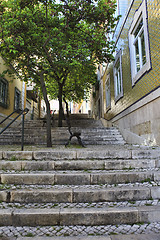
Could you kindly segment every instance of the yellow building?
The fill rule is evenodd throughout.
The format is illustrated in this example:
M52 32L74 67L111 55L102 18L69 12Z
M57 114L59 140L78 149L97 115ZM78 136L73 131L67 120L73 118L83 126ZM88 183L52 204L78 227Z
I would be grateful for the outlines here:
M5 74L4 77L0 77L0 120L2 120L7 116L17 109L24 109L26 105L26 87L24 82L22 82L16 74L10 76L7 74ZM3 59L0 56L0 73L2 74L7 68ZM11 119L17 116L17 113L15 113L12 117Z
M116 47L115 61L104 68L102 66L99 70L100 77L99 86L99 94L97 106L99 115L107 125L114 125L118 126L126 140L131 143L135 143L156 145L160 145L160 112L159 110L160 104L160 33L159 29L160 23L160 4L159 0L119 0L117 6L117 14L121 14L122 16L115 30L114 39Z
M23 109L27 107L29 109L29 113L27 114L26 119L32 119L37 118L40 116L40 112L38 108L40 105L37 99L39 99L37 97L32 90L34 90L26 86L25 82L22 81L16 72L14 75L5 74L4 76L0 76L0 122L9 115L16 110L21 109ZM5 65L5 61L0 57L0 74L1 74L8 68L12 69L12 66L8 67ZM2 127L9 123L14 118L18 115L15 112L5 123L0 126L1 127ZM11 126L14 126L20 123L21 119L21 117L19 117L15 123Z

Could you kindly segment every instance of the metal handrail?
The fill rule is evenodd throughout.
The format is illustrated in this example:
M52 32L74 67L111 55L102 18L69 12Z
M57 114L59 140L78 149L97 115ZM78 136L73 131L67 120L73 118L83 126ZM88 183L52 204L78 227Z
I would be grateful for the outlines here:
M20 113L18 112L23 111L19 109L14 111L13 112L0 122L0 124L4 123L5 121L15 113Z
M22 132L21 147L22 152L24 148L24 115L25 115L30 111L28 110L30 109L26 108L23 110L19 110L21 109L16 110L13 112L7 117L2 121L0 123L1 124L4 122L11 116L15 113L18 112L16 113L20 112L19 113L6 127L1 130L0 135L14 122L16 121L16 119L22 115Z

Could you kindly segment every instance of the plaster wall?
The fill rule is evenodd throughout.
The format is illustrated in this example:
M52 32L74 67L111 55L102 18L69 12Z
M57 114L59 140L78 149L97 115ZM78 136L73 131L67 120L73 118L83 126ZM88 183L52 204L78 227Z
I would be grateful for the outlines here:
M160 88L158 88L155 92L149 95L144 99L143 99L134 105L125 110L125 111L114 118L112 120L112 125L117 125L125 139L128 143L134 143L152 145L160 145L160 113L159 109L160 103ZM137 136L141 137L142 138L137 138ZM129 134L131 134L130 138ZM134 138L135 135L135 140Z

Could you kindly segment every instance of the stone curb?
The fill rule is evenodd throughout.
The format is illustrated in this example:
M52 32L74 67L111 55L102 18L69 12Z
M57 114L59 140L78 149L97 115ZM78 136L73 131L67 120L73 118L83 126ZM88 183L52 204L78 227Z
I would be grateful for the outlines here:
M160 174L159 172L149 171L142 172L138 171L132 172L115 172L111 173L105 172L100 172L96 171L91 173L87 172L69 172L65 171L67 172L46 173L48 172L38 173L2 173L0 176L0 183L5 184L23 184L27 185L31 184L44 185L52 184L61 185L89 185L108 184L129 183L141 182L146 181L155 181L153 180L159 181L160 179Z
M1 160L0 163L0 169L3 170L29 170L33 171L38 170L45 171L45 170L49 171L56 170L109 170L140 169L155 168L157 164L156 160L141 159L129 160L118 160L114 159L112 160L69 160L65 161L61 160L62 161L56 160L58 161L50 160L52 161L44 160L22 160L24 161L17 160L13 161Z
M10 211L6 209L0 209L0 225L3 226L34 226L41 225L39 226L56 225L83 225L87 226L104 225L113 224L115 225L121 222L121 224L133 224L141 222L145 222L144 223L160 221L160 206L146 206L148 207L143 206L143 207L128 208L124 208L106 209L105 208L99 209L44 209L26 209L14 210Z
M21 160L23 159L28 160L32 160L33 158L33 152L31 151L4 151L2 155L2 158L8 160L13 160L13 161L17 160Z
M99 202L105 202L109 201L113 202L118 201L118 202L125 201L134 201L155 199L160 199L160 191L159 187L151 187L153 188L145 187L124 187L120 189L113 188L111 189L94 190L82 188L80 189L71 189L73 188L68 189L62 188L64 189L48 189L30 190L32 189L26 190L12 190L0 191L0 201L6 202L33 203L49 203L47 202L56 203L76 203Z
M16 239L19 240L152 240L160 240L160 234L130 234L126 235L122 234L123 235L109 236L87 236L89 237L85 236L79 237L81 236L65 237L31 237L33 238L27 237L21 237Z
M160 155L160 150L137 150L121 149L115 150L114 148L112 149L108 149L107 145L104 151L104 149L100 150L89 149L82 151L67 149L68 150L62 149L64 150L60 149L59 151L53 149L49 150L29 151L0 151L0 159L2 159L9 160L14 158L14 160L29 160L33 159L38 160L52 160L65 159L69 160L74 159L159 159ZM158 164L160 164L158 160Z

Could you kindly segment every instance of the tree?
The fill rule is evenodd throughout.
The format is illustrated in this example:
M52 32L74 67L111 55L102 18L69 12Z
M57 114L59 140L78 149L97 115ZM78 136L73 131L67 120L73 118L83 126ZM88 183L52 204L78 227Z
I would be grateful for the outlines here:
M97 80L96 69L94 65L86 64L84 65L79 65L78 67L74 67L74 69L69 73L64 86L62 94L65 99L65 100L69 101L78 102L76 103L83 101L81 100L86 100L88 99L90 90ZM52 79L52 81L46 83L47 89L47 91L50 97L50 99L57 99L58 97L58 86L57 82Z
M92 0L88 1L84 0L62 0L58 3L54 0L3 0L0 7L1 27L1 46L0 44L1 55L5 58L7 63L13 65L16 71L20 74L24 81L31 80L41 87L46 105L47 109L47 147L52 146L51 139L50 107L47 95L46 83L51 81L55 82L58 87L59 109L59 126L62 126L62 100L63 90L69 77L73 78L74 69L81 68L86 65L95 66L96 63L100 63L104 61L109 61L112 57L111 51L113 48L113 43L106 38L106 35L111 32L115 24L114 13L116 5L114 0Z

